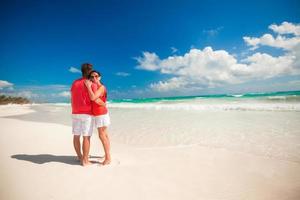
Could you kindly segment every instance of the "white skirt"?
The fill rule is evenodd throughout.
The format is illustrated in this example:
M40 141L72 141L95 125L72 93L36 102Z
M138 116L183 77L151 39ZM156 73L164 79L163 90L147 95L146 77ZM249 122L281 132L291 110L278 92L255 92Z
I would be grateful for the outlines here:
M108 113L104 115L94 116L95 126L96 128L103 127L108 127L110 124L110 118Z

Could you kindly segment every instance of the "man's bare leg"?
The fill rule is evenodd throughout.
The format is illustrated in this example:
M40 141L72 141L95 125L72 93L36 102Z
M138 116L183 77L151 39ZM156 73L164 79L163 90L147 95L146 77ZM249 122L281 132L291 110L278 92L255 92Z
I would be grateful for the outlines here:
M89 160L88 157L89 157L90 143L90 136L83 136L83 152L82 161L82 165L84 166L92 164Z
M81 162L82 158L81 150L80 137L79 135L74 135L73 138L73 144L75 151L77 155L78 160Z
M97 129L99 130L98 131L99 137L102 143L105 153L105 160L101 163L104 165L110 164L111 160L110 149L110 142L107 132L107 127L101 127Z

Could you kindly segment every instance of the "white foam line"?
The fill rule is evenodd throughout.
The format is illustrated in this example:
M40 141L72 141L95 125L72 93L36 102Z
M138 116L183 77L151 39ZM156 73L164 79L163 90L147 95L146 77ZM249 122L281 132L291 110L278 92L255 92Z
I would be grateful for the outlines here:
M281 103L273 104L268 103L246 104L212 104L214 105L208 104L197 105L189 104L179 104L181 103L169 105L167 104L161 105L163 104L142 104L122 103L118 103L116 104L111 104L107 107L112 108L132 108L145 109L166 110L197 110L201 111L208 110L217 111L221 110L228 111L232 110L243 111L296 111L300 111L300 103L288 104Z

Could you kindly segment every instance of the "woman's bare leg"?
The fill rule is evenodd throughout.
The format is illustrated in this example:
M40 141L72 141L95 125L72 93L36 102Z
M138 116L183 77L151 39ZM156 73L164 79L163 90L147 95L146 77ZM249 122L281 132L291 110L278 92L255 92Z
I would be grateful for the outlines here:
M109 137L107 133L107 127L99 127L98 130L99 137L102 143L105 153L105 159L102 164L105 165L110 163L111 162L110 147L110 142Z

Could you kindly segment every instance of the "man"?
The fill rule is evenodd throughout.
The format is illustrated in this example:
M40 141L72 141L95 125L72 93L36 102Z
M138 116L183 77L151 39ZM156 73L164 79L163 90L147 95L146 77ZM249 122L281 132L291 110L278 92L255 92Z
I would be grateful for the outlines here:
M77 156L83 166L91 164L88 158L89 154L90 146L90 138L92 134L93 130L92 108L90 99L89 94L84 82L88 77L89 74L92 70L92 64L88 63L85 63L81 65L82 78L75 80L72 85L71 90L71 94L72 116L72 123L73 143ZM83 136L83 141L82 150L83 154L81 153L81 149L80 136Z

